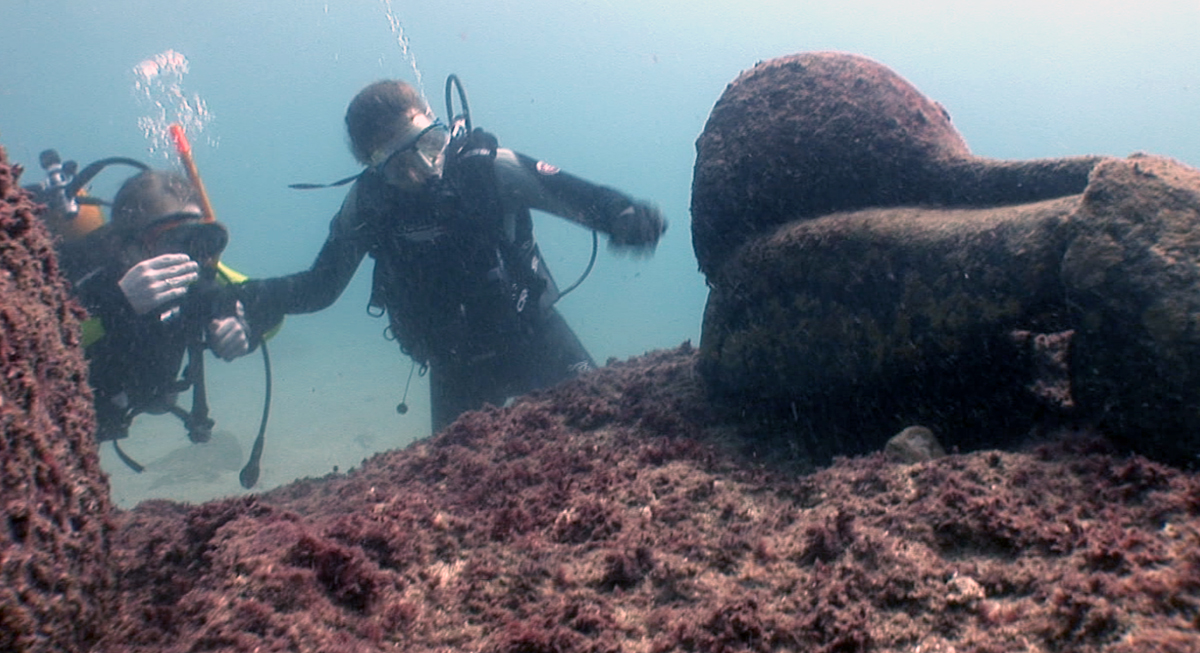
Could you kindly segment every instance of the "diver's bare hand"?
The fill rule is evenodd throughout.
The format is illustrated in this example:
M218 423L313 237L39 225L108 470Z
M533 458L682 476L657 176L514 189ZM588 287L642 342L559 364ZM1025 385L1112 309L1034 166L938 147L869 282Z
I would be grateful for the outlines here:
M117 283L136 314L142 315L169 302L181 299L187 292L188 286L199 279L199 264L185 254L172 253L162 255L142 261L130 268Z

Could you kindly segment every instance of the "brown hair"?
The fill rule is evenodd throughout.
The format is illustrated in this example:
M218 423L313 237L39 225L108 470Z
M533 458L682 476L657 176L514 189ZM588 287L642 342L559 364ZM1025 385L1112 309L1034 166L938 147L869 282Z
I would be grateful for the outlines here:
M349 104L345 118L351 149L357 161L365 165L369 163L372 153L391 139L395 134L395 128L399 119L409 113L411 109L417 108L423 112L429 111L429 105L412 86L401 80L380 80L369 85L359 92Z

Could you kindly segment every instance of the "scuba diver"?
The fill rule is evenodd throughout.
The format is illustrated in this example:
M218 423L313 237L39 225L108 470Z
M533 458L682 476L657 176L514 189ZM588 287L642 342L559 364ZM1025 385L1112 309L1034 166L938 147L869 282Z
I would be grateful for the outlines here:
M142 468L122 451L116 441L127 437L133 418L141 413L173 413L183 420L193 442L206 442L214 421L208 418L203 377L203 353L205 346L226 361L249 353L248 329L240 305L223 296L216 280L236 281L218 259L229 238L225 226L204 216L196 189L186 177L175 173L144 169L121 186L113 200L110 221L79 237L64 239L59 246L59 263L75 294L91 316L82 329L97 420L97 441L112 441L120 458L138 472ZM176 406L176 395L190 387L194 393L190 412ZM185 352L190 359L181 379L180 370Z
M332 185L354 182L330 225L330 234L309 270L274 279L250 280L235 289L245 307L253 339L287 314L308 313L327 307L343 292L366 254L375 260L369 312L390 317L385 336L395 339L422 372L430 372L432 427L435 432L465 412L562 381L595 366L590 355L553 305L561 295L534 241L531 208L544 211L608 235L610 248L651 253L668 225L657 208L612 189L572 176L547 163L498 146L497 138L481 129L471 129L465 94L459 84L463 112L449 128L436 118L425 99L408 83L387 79L368 85L350 102L345 119L353 155L367 169ZM451 75L446 88L448 116L451 111Z

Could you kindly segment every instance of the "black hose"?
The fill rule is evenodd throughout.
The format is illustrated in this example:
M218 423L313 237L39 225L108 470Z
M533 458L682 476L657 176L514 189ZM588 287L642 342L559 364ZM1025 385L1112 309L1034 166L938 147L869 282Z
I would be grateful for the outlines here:
M268 421L271 400L272 384L271 367L267 345L265 339L261 344L265 374L265 390L264 403L260 427L249 458L246 464L240 473L239 478L241 485L247 489L254 487L259 479L260 471L260 463L265 441L265 433Z
M559 292L558 299L560 299L578 287L589 275L592 270L597 257L598 245L598 232L593 230L592 234L593 236L592 253L588 264L581 276L572 284L564 290Z
M125 453L120 447L116 439L112 440L115 452L119 459L123 462L136 473L142 473L145 469L143 465L140 464Z
M193 390L193 396L191 409L184 421L189 439L194 443L205 443L210 441L214 422L209 416L204 368L204 356L205 344L201 335L188 344L188 352L189 362L185 373L187 379Z
M396 407L396 412L401 415L408 413L408 406L406 402L410 387L413 374L416 368L416 362L412 361L408 378L401 402Z
M64 187L64 195L69 198L74 196L85 186L101 171L107 166L118 164L131 166L144 171L150 169L148 165L134 159L123 157L110 157L93 162L77 173L73 179Z
M469 105L464 87L456 74L450 74L447 78L445 89L445 99L447 111L447 120L450 121L452 130L455 117L453 112L452 91L452 86L456 86L458 91L459 100L462 107L462 115L464 122L465 132L469 134L472 128Z

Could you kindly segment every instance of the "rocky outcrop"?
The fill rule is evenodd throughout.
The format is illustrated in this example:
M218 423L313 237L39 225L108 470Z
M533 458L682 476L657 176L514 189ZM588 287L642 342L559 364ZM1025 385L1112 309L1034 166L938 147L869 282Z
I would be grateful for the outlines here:
M939 108L890 71L861 57L819 52L760 64L730 85L699 141L693 202L696 252L712 286L704 321L700 368L717 398L767 431L790 432L819 458L879 449L890 435L915 422L933 428L948 446L971 448L1008 444L1047 414L1096 421L1110 434L1147 455L1180 462L1200 454L1200 277L1200 173L1172 160L1140 154L1123 159L1091 157L1027 162L1000 162L972 157ZM749 154L749 141L769 150L757 159Z
M734 79L716 104L698 141L691 204L693 242L700 269L716 284L719 267L746 240L790 221L867 207L929 205L981 207L1042 200L1081 192L1096 156L1028 161L1000 161L973 156L942 106L929 99L892 70L865 57L845 53L819 52L797 54L763 62Z
M0 527L0 651L85 651L99 639L114 604L109 563L110 508L108 484L101 470L93 436L94 420L80 341L81 308L70 298L66 284L59 275L50 240L27 196L18 188L17 175L0 148L0 350L0 459L4 465L0 493L4 522Z
M372 458L352 473L302 481L263 495L190 506L154 501L124 515L115 554L124 605L99 651L149 653L198 651L444 651L596 653L611 651L951 651L1068 650L1082 653L1195 650L1200 641L1194 622L1200 608L1200 483L1195 476L1144 459L1119 457L1094 438L1071 438L1024 452L981 452L907 464L890 463L882 453L840 461L811 475L789 466L789 448L731 438L708 409L689 346L607 366L507 408L470 412L430 440Z
M1097 417L1104 428L1142 452L1191 464L1200 452L1200 171L1162 157L1134 156L1124 161L1108 161L1097 168L1070 223L1071 236L1061 264L1061 278L1075 333L1070 360L1072 392L1081 409Z
M792 429L818 459L880 449L888 437L912 423L933 427L946 444L966 448L1000 444L1026 431L1034 419L1037 397L1025 388L1037 380L1027 344L1013 337L1014 330L1057 332L1070 327L1057 270L1067 244L1069 217L1079 208L1077 196L1027 205L976 210L874 209L793 222L744 245L722 270L722 283L711 288L704 324L700 368L714 393L768 430Z

